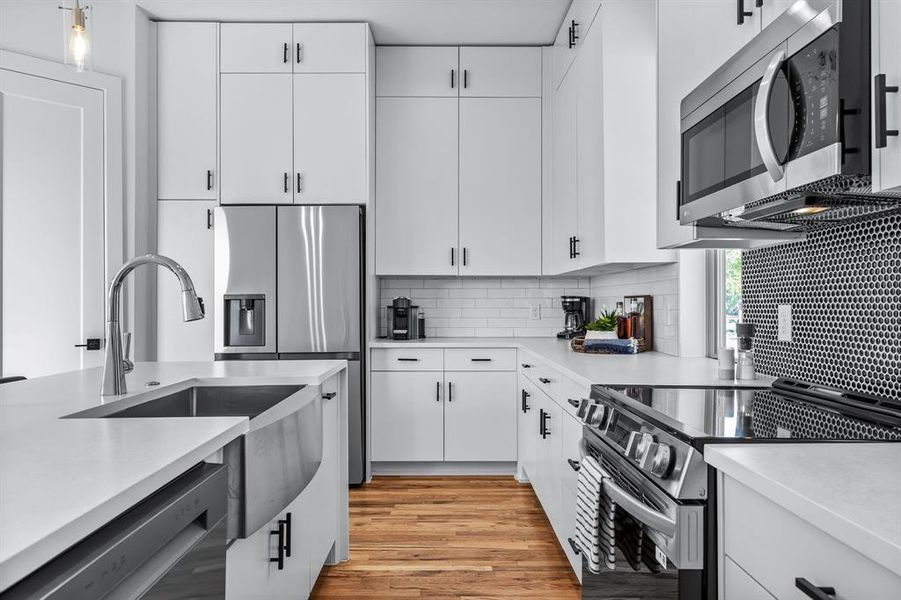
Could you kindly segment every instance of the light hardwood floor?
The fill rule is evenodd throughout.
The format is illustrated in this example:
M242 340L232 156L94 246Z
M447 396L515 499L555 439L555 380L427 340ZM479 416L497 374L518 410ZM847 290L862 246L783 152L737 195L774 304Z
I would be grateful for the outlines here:
M564 600L581 598L580 588L541 508L530 486L518 483L510 477L378 477L370 484L350 491L350 561L324 570L311 597L317 600L359 598L427 598L433 600L457 598L547 598Z

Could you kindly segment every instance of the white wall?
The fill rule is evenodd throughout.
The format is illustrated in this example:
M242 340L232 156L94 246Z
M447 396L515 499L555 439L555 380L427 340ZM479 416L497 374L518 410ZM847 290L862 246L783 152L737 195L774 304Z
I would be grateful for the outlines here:
M152 199L155 194L153 162L155 158L155 148L150 135L153 115L151 90L155 75L154 27L145 13L131 0L97 0L90 3L93 7L92 39L93 67L95 71L119 77L123 80L124 113L124 195L123 220L125 259L155 249L155 217ZM63 62L62 27L58 0L0 0L0 48L57 62ZM151 358L155 351L153 276L148 272L137 273L130 286L125 304L127 329L134 332L135 357L139 360ZM147 299L135 303L135 298Z

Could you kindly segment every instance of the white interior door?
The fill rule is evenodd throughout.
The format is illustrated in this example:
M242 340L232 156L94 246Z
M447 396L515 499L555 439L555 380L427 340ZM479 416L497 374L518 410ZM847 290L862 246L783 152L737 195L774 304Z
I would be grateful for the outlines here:
M103 354L75 346L90 338L103 338L104 317L104 131L103 94L98 90L0 69L0 205L2 209L2 286L0 292L2 299L2 376L21 375L32 377L98 366Z

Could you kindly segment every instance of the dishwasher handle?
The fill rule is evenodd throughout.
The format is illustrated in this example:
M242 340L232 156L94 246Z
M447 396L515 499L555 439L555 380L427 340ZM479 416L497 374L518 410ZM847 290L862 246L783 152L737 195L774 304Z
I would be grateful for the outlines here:
M202 464L196 467L89 536L0 595L1 600L38 599L54 600L82 596L88 589L92 598L136 598L141 596L186 555L207 535L225 520L227 499L227 468L223 465ZM215 530L221 535L224 547L224 526Z

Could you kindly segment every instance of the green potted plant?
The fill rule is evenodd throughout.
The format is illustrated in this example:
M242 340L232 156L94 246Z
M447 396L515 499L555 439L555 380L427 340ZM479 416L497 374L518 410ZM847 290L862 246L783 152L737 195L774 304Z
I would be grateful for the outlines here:
M618 339L617 331L618 316L616 312L603 309L597 319L586 325L586 339Z

